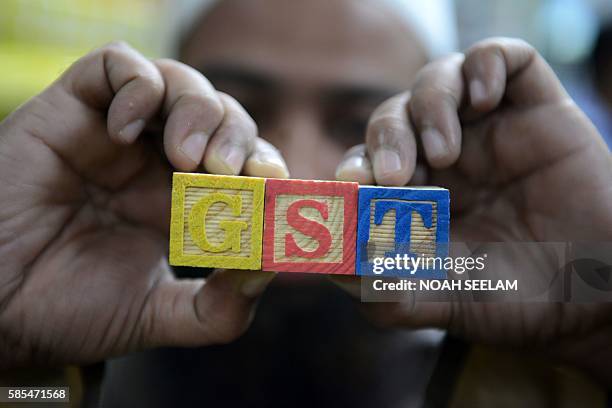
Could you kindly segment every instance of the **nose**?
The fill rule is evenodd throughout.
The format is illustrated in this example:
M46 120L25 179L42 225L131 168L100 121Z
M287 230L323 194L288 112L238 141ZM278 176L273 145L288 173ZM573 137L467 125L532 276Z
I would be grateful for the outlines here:
M292 178L334 180L335 168L342 158L343 153L326 134L324 126L323 113L318 110L315 105L302 102L284 104L284 108L280 111L275 122L263 136L279 149L287 163Z

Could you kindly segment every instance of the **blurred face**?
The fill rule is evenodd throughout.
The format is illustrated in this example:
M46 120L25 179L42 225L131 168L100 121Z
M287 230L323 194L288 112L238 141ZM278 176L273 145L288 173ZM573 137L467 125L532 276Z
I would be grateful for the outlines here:
M393 10L380 1L332 0L222 0L202 20L182 48L182 60L200 70L218 89L235 97L249 112L258 124L260 136L268 140L281 150L293 178L316 179L333 179L336 167L349 147L363 142L368 118L377 105L390 96L407 89L419 68L426 62L426 54L406 24L394 15Z

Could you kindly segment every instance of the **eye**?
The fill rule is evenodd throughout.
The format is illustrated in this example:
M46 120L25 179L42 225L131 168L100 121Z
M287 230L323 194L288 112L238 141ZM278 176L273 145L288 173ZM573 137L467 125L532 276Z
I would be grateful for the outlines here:
M244 100L244 102L240 101L242 105L252 118L260 129L268 126L271 122L273 118L273 114L274 110L273 104L268 101L263 100L255 98L249 98Z
M246 86L236 81L220 79L210 80L217 90L224 92L237 100L240 104L249 114L254 120L259 127L265 126L269 123L271 115L274 109L274 102L267 92L262 91L256 87Z

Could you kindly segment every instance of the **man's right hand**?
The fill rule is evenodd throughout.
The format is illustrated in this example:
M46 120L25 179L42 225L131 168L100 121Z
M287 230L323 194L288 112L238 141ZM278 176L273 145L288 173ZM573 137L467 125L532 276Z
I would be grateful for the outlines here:
M78 61L50 87L26 103L0 124L0 349L0 368L31 363L87 363L136 349L166 345L203 345L230 341L242 333L250 322L255 302L273 276L269 273L248 271L216 271L209 279L175 280L167 263L171 170L196 171L202 164L208 173L287 178L287 167L276 149L258 137L255 122L234 99L215 90L206 78L186 65L170 60L150 61L121 42L96 50Z
M607 242L612 241L612 157L599 132L566 92L551 68L533 47L519 39L491 38L477 43L462 54L452 54L422 67L411 90L385 101L371 116L366 136L366 143L349 151L341 173L345 179L372 180L381 185L419 184L445 186L451 193L451 240L458 243L478 243L478 252L496 254L487 261L488 278L518 279L523 294L536 287L545 290L559 271L559 262L544 248L516 253L510 250L516 243ZM475 302L451 295L446 302L415 302L412 296L407 302L365 303L366 313L380 324L413 328L442 327L470 341L500 346L536 348L584 369L612 387L612 353L607 345L612 339L612 306L608 303L591 304L510 302L504 303ZM337 282L354 294L359 294L359 279L342 277ZM507 243L503 252L493 243Z

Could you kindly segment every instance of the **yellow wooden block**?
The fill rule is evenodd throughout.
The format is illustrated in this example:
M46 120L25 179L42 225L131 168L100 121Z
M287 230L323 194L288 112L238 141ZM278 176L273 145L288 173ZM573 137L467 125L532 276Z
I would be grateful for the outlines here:
M173 180L170 240L170 265L238 269L261 269L265 179L252 177L224 176L188 173L174 173Z

